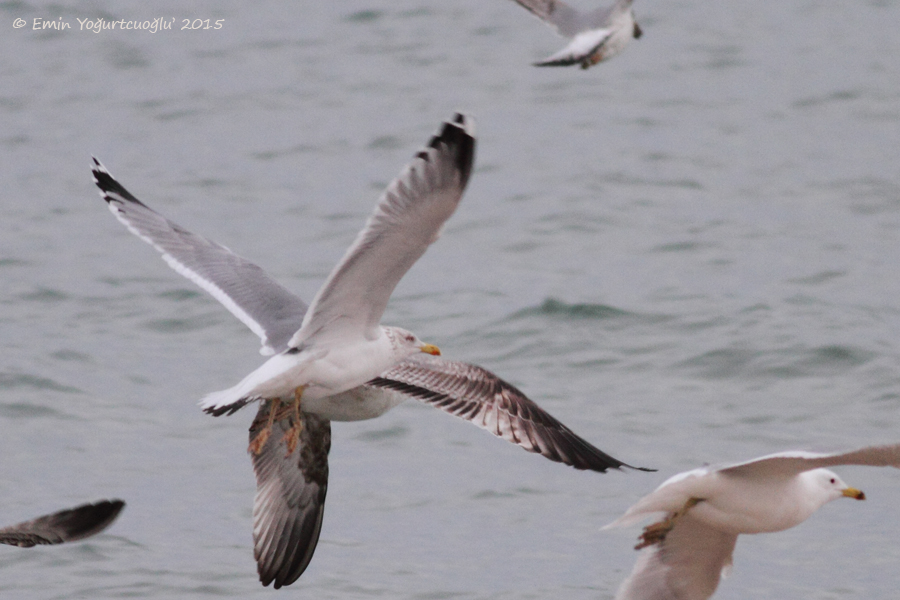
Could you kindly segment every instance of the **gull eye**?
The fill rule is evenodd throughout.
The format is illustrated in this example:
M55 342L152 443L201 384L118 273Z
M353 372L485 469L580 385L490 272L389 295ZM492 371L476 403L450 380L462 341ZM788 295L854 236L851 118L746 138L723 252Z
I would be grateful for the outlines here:
M836 480L835 478L831 478L830 481L831 484L836 484Z
M413 342L415 338L414 337L413 335L408 335L407 334L406 339L409 342Z

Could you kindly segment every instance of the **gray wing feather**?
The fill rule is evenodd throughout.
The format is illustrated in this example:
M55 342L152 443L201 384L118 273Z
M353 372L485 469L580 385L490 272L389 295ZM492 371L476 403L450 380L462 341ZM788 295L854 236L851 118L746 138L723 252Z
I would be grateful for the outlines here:
M264 354L270 354L287 349L287 342L300 326L307 308L302 300L279 284L257 265L235 254L222 245L186 230L148 207L130 193L94 158L93 174L95 182L113 214L133 233L156 248L171 267L209 293L261 338Z
M0 529L0 543L14 545L21 547L31 547L37 545L57 544L82 539L99 533L112 523L126 504L120 500L104 500L93 504L86 504L73 508L42 516L36 519Z
M519 390L487 370L475 365L422 355L407 359L368 383L367 386L397 391L467 420L479 427L486 430L531 452L538 453L551 460L582 469L603 472L610 468L619 468L628 465L608 455L584 440L532 401Z
M891 466L900 469L900 443L891 445L871 446L847 452L824 454L797 451L779 453L724 467L718 471L731 475L742 475L749 474L758 469L764 469L767 473L780 472L790 475L818 468L847 465L874 466Z
M723 574L732 565L732 556L738 535L723 532L703 524L688 513L680 517L676 525L662 543L643 549L631 575L624 581L614 600L706 600L714 593Z
M611 6L597 9L588 13L584 17L585 28L604 27L610 26L616 19L631 9L634 0L619 0Z
M296 347L309 335L317 335L317 344L324 339L339 337L346 332L369 335L378 326L392 292L401 278L437 238L444 223L452 215L461 199L472 170L475 148L474 121L457 112L415 157L383 193L374 212L314 298L300 330L289 341L289 346Z
M313 556L321 530L328 477L328 456L331 440L330 421L309 413L302 413L303 427L298 446L289 456L282 436L291 426L290 416L276 420L266 443L258 455L251 454L257 481L257 492L254 504L254 555L257 561L260 580L265 587L274 582L275 589L291 584L297 580L306 568ZM272 401L261 404L250 430L251 442L266 422Z
M587 25L584 14L565 3L558 0L514 0L519 4L552 27L562 36L571 37L585 29Z

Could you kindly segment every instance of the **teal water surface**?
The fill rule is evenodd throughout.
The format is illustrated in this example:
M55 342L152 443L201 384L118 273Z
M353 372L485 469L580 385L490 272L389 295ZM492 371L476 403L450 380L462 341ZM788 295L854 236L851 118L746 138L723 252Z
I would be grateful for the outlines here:
M561 48L561 39L509 0L147 3L94 1L0 3L0 281L0 484L2 521L11 523L85 501L120 496L129 504L108 532L79 544L29 550L0 547L0 588L5 598L238 598L610 599L634 563L636 530L598 531L670 475L705 463L740 460L786 449L837 449L900 440L900 172L896 166L900 144L900 2L635 2L644 35L619 57L588 70L532 68L529 64ZM277 593L258 584L251 544L253 474L245 449L251 410L214 420L195 406L204 393L230 386L262 362L256 337L213 300L174 272L109 214L90 180L89 161L93 153L136 195L174 220L251 258L308 301L352 240L385 185L454 109L478 119L477 167L464 200L439 241L402 280L384 318L440 346L447 357L478 363L512 382L579 434L616 457L659 473L583 473L541 459L424 405L406 403L374 421L335 424L326 517L315 558L298 583ZM793 531L740 539L732 574L716 598L892 599L898 586L900 472L846 467L839 474L868 495L866 503L834 502ZM170 19L174 30L80 32L77 19ZM221 30L179 30L182 19L224 19ZM60 19L72 29L34 31L33 18Z

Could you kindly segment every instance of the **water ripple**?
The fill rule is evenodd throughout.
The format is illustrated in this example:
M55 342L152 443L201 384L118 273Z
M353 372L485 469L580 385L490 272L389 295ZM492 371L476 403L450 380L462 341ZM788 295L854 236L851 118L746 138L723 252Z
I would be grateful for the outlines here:
M538 316L547 316L583 319L614 319L626 317L637 317L638 315L611 306L600 304L589 304L583 303L569 304L553 298L547 298L540 306L523 309L510 316L509 320L516 320Z
M21 373L0 373L0 389L8 389L29 388L42 391L50 391L68 393L79 393L82 391L76 388L60 384L51 379L39 376Z
M750 348L722 348L709 351L678 363L675 367L692 371L700 377L709 379L750 378L764 378L787 379L828 375L832 376L861 366L876 357L875 353L850 346L834 345L827 345L818 347L803 349L784 349L767 352Z
M62 417L63 414L51 408L39 405L20 403L12 403L10 404L0 404L0 416L11 419L27 419L49 417Z

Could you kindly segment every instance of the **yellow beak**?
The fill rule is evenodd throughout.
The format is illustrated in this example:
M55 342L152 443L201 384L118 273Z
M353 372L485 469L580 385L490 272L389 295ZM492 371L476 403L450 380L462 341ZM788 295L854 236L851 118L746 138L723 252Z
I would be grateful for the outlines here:
M431 355L440 356L441 352L437 346L430 344L424 344L420 347L420 351Z
M862 491L855 488L848 487L842 491L842 495L846 497L852 498L858 500L865 500L865 495Z

